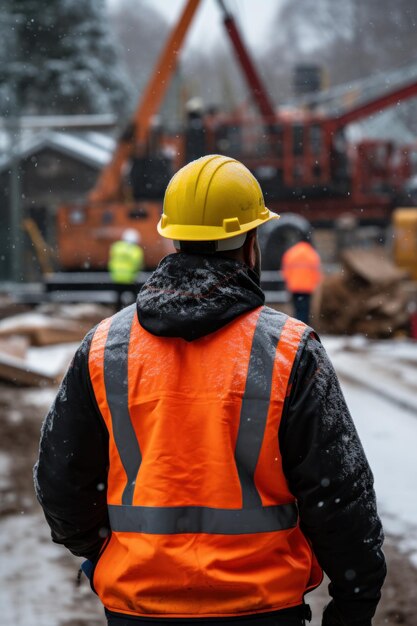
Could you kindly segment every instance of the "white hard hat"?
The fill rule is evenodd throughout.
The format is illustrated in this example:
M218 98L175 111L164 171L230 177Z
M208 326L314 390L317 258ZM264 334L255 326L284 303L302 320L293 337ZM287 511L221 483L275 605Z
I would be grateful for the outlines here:
M140 242L140 234L135 229L129 228L124 231L122 235L122 240L128 243L137 244L141 243Z
M204 106L203 100L199 97L193 97L187 101L185 106L187 113L202 113Z

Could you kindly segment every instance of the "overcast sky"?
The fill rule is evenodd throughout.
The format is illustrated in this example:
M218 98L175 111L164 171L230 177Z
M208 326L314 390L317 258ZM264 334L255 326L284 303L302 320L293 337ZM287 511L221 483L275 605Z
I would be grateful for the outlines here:
M283 0L224 0L234 16L244 39L252 51L263 47L267 37L271 35L270 24ZM202 0L200 4L186 40L186 47L202 47L208 50L210 46L221 40L225 41L224 27L222 21L222 13L216 0ZM179 17L186 4L186 0L144 0L150 5L162 13L173 25Z

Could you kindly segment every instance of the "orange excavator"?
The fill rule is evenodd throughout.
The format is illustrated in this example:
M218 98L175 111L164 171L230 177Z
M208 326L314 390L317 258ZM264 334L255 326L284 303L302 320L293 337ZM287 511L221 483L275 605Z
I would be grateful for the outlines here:
M417 96L417 71L398 75L388 91L367 93L352 106L331 107L319 97L316 102L307 102L289 112L275 109L248 52L233 17L222 0L217 0L223 13L225 27L259 115L242 113L215 118L211 115L197 114L179 135L168 135L155 121L177 63L180 50L201 0L187 0L183 12L167 41L131 122L118 143L112 159L102 172L84 204L75 206L63 206L59 209L57 231L60 266L63 270L106 269L110 244L120 237L126 227L140 231L147 269L153 269L162 257L173 250L169 241L159 237L155 229L162 210L162 199L168 181L178 168L193 158L211 153L222 153L239 159L252 171L261 183L269 208L281 213L287 211L298 213L314 223L328 223L348 210L363 220L387 222L393 208L395 196L411 173L410 166L412 159L409 150L397 147L390 141L363 141L353 147L346 142L344 131L346 126L409 97Z

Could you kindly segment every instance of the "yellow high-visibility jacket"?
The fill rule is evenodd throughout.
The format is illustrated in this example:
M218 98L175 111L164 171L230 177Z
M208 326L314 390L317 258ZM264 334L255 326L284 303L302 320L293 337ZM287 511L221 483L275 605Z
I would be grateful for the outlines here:
M143 268L144 262L144 253L142 248L138 245L134 243L130 243L123 241L117 241L110 247L110 255L108 268L112 279L114 283L130 284L134 283L138 272Z

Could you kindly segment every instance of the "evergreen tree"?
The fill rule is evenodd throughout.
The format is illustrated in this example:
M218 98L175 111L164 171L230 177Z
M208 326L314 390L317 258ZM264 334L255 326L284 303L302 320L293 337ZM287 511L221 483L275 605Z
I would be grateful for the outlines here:
M110 36L104 0L2 0L0 15L0 114L10 114L11 107L17 107L20 113L33 114L60 114L125 113L129 103L131 93L128 81L119 63L115 47Z

